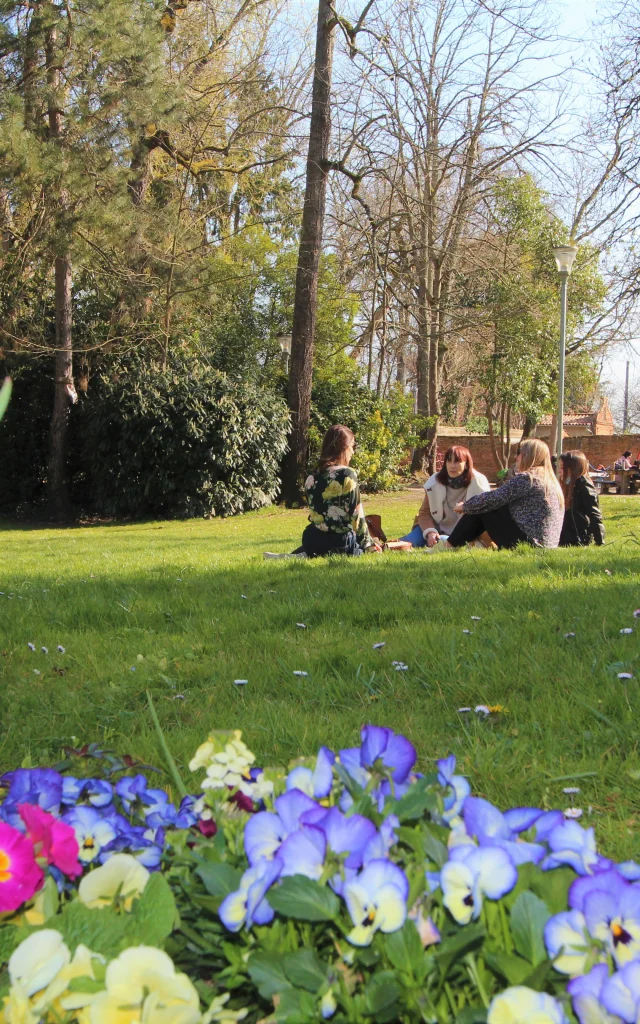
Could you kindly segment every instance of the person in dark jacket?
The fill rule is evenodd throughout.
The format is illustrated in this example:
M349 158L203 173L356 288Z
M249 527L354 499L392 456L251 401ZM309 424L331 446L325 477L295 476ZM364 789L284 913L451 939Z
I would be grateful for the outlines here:
M562 467L561 484L565 499L565 509L563 525L560 537L560 546L588 546L592 538L599 547L604 543L605 534L602 515L599 507L597 490L590 477L588 460L582 451L575 450L561 455Z

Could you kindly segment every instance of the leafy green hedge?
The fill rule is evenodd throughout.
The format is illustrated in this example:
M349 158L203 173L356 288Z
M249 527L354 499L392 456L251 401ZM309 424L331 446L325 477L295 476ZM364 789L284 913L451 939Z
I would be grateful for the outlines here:
M176 356L167 370L132 362L120 362L95 378L83 409L85 465L89 476L89 491L99 512L116 515L155 515L183 517L236 514L269 504L279 489L278 466L286 447L289 415L284 402L271 392L203 365L193 365L185 356Z

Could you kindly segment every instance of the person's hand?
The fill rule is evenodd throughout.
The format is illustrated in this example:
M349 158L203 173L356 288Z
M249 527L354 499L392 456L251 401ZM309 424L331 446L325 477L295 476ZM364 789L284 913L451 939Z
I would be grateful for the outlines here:
M381 544L376 541L374 541L372 545L367 549L367 553L378 553L382 552L383 548Z
M464 503L465 502L461 501L454 506L454 511L458 514L463 514L464 510Z
M439 533L432 531L427 534L426 542L426 546L430 548L434 546L438 543L439 537Z

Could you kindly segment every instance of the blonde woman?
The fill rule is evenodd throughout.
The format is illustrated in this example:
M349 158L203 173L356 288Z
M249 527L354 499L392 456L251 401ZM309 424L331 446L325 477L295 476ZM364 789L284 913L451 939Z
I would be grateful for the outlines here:
M560 484L553 471L549 449L546 442L534 438L523 441L518 448L514 476L493 491L477 495L457 505L454 510L463 514L449 538L449 545L455 548L477 539L485 530L499 548L513 548L521 542L552 549L558 546L563 523L564 499Z

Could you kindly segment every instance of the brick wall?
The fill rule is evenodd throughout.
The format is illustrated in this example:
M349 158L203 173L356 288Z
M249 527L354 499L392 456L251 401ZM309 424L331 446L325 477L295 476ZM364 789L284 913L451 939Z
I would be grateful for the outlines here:
M564 438L563 443L563 451L578 449L583 451L592 465L602 464L609 467L626 449L632 451L634 459L640 449L640 435L604 435ZM449 436L438 439L438 451L443 455L448 447L459 445L468 447L472 454L475 467L494 481L497 470L492 454L488 436L468 436ZM515 443L512 447L512 455L515 460Z

